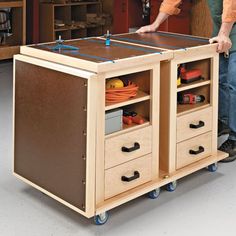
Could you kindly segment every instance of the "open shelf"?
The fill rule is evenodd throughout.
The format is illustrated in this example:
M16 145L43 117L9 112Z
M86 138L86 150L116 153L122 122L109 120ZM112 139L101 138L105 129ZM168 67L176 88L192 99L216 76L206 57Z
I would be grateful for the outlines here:
M0 8L6 8L11 7L12 8L23 7L23 1L1 1L0 4Z
M102 13L102 8L101 1L90 1L76 2L52 3L48 1L40 2L40 42L51 42L56 40L59 32L68 31L67 37L69 35L71 36L64 39L74 39L84 37L96 36L103 35L103 28L105 16ZM57 27L56 23L64 24L64 27ZM80 32L71 32L75 30L84 30Z
M202 107L210 106L210 85L204 85L206 86L197 87L192 89L186 90L185 91L180 93L186 94L190 93L191 94L198 95L202 95L205 97L205 101L200 103L192 104L177 104L177 114L180 115L184 114L187 112L191 111L191 112L198 109Z
M148 100L150 99L150 95L144 92L139 90L136 96L137 97L135 97L123 102L113 104L108 102L106 103L106 107L105 109L106 111L120 107L125 106L132 104L137 103Z
M202 79L188 84L182 83L179 87L178 85L177 90L178 92L183 91L201 86L205 85L210 84L211 73L210 68L211 63L211 59L203 59L205 60L200 60L186 63L184 64L185 66L186 71L190 71L195 69L199 69L202 73Z
M142 128L140 127L146 126L151 124L150 119L151 114L150 113L150 107L151 103L149 98L148 100L137 102L127 105L129 104L127 104L123 106L119 106L115 107L118 108L121 110L123 115L125 110L125 112L136 112L138 116L142 117L142 118L144 122L143 124L139 124L133 123L129 125L122 123L122 125L121 130L113 131L113 133L108 133L107 132L106 137L114 134L116 135L125 132L133 130L137 128ZM120 115L118 119L109 118L114 120L106 120L106 122L110 122L110 126L111 125L111 121L115 123L112 123L112 126L119 127L120 127ZM110 113L114 111L112 110L110 110ZM118 124L119 121L119 126Z

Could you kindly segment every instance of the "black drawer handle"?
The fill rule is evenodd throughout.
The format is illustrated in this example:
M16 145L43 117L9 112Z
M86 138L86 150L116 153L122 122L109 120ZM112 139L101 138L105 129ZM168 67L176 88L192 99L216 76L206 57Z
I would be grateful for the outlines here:
M197 155L204 152L205 151L204 147L200 146L199 145L199 150L195 151L196 150L190 150L189 153L193 155Z
M199 124L198 125L192 124L189 125L191 129L197 129L205 126L205 123L203 121L199 121Z
M122 149L122 152L132 152L136 150L140 149L140 144L137 142L135 142L133 147L129 148L125 147L122 147L121 151Z
M134 171L134 175L130 177L123 176L122 175L121 180L125 182L130 182L136 179L140 178L140 173L138 171Z

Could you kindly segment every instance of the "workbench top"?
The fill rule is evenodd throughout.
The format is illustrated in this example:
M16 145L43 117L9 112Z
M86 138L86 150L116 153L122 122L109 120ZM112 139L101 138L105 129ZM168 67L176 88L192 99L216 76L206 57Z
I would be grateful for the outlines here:
M30 56L74 67L95 72L102 72L115 69L119 68L123 68L132 66L130 63L133 63L133 66L137 66L144 64L143 60L145 59L145 62L155 63L155 62L172 58L173 54L167 50L163 49L153 48L148 48L144 46L140 45L131 45L124 42L111 42L110 46L105 46L105 40L101 38L84 38L86 39L68 40L62 44L71 46L79 48L77 50L63 49L57 50L53 50L56 45L56 42L50 43L33 45L29 46L21 46L21 54Z

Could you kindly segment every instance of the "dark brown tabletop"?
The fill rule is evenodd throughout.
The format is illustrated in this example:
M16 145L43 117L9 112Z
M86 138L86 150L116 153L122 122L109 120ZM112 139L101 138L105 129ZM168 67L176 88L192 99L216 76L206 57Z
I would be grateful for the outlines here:
M209 40L206 38L202 38L185 35L176 34L172 33L159 32L156 32L152 33L144 33L140 34L136 33L129 34L117 35L112 36L112 40L113 39L125 42L138 44L143 45L162 48L165 49L172 50L187 49L185 48L200 46L209 44Z
M68 50L70 49L54 50L53 48L57 43L53 43L34 45L30 47L38 49L55 53L89 61L99 63L111 61L139 56L151 54L160 54L166 50L158 49L151 49L146 47L140 46L131 45L121 42L111 42L111 46L105 46L105 40L96 38L85 38L87 39L73 40L65 41L63 45L68 45L73 46L78 48L78 50Z

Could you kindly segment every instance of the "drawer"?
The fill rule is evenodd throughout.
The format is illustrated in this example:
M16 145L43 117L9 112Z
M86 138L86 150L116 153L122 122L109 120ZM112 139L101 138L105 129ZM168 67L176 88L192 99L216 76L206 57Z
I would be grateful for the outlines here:
M211 155L212 149L212 134L213 133L209 132L208 133L201 135L183 142L177 144L176 166L176 169L178 169L195 162L204 158Z
M145 128L144 128L124 134L111 138L105 140L105 169L107 169L126 162L141 156L143 156L152 152L152 127L150 126Z
M114 196L133 188L151 180L152 160L151 155L148 155L141 157L110 169L106 170L105 173L105 199L107 199Z
M190 138L194 137L212 130L212 107L210 107L205 109L194 112L190 114L184 115L177 118L177 143Z

